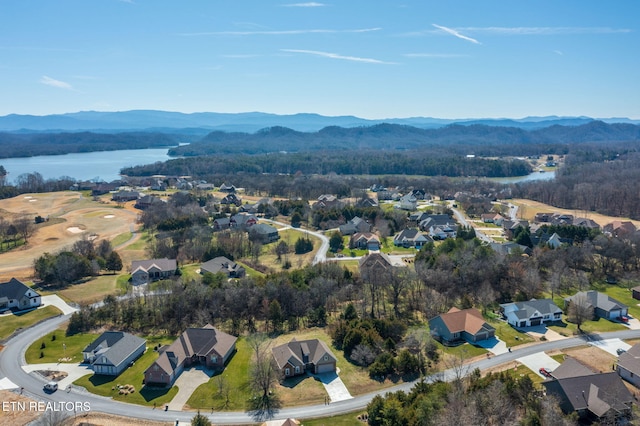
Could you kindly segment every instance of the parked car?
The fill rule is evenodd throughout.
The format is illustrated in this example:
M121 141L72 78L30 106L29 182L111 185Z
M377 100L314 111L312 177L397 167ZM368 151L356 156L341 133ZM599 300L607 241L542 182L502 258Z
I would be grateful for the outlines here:
M57 391L58 387L58 383L51 381L44 385L44 391L50 393Z
M617 348L619 349L616 349L616 353L619 355L621 355L621 354L626 352L626 350L621 348Z
M540 374L541 374L546 377L551 377L551 372L547 369L543 367L539 369Z
M620 321L626 324L629 322L629 318L626 316L620 316Z

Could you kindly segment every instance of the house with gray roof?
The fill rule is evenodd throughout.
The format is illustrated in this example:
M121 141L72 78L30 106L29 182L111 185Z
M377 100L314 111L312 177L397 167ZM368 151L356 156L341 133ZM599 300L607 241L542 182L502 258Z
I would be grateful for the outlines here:
M428 235L422 233L417 229L412 229L408 228L403 230L394 236L393 242L395 246L407 248L412 247L419 249L424 245L430 242L433 242L433 239Z
M136 261L132 261L131 267L132 283L134 285L139 285L162 279L167 279L175 275L177 268L177 263L176 259L161 258L163 259L153 259Z
M185 368L194 365L202 365L211 370L220 371L224 369L231 356L235 353L237 337L220 331L208 323L204 328L188 328L170 345L159 350L160 354L156 361L147 368L144 373L144 385L156 385L163 386L172 385Z
M95 374L117 376L123 372L128 366L145 352L146 346L146 341L141 338L125 332L108 331L104 333L83 349L83 357L84 363L90 364Z
M200 270L200 274L210 273L214 274L219 273L224 273L227 277L232 278L240 278L244 276L246 272L244 267L234 262L223 256L219 256L206 262L201 265Z
M508 323L514 327L524 327L535 326L561 320L563 311L558 306L553 303L552 299L532 299L528 301L500 304L502 313Z
M340 226L339 230L342 235L351 235L357 233L365 233L371 231L371 226L368 222L361 218L356 216L349 221L345 224Z
M618 362L616 366L616 370L621 378L639 388L640 388L640 344L635 344L625 352L620 353L618 356Z
M560 407L565 414L577 413L581 424L589 424L607 419L612 424L628 424L631 414L634 398L616 372L598 373L593 372L586 368L578 368L574 365L558 374L559 378L553 377L542 382L547 394L553 396L558 400ZM551 375L562 369L564 362Z
M337 358L323 341L317 339L298 341L294 338L291 342L273 348L272 353L276 364L284 377L289 377L304 374L308 372L315 374L327 373L336 371Z
M41 305L41 295L20 281L14 278L12 278L9 282L0 283L0 312L11 309L18 311L35 308Z
M263 224L257 224L249 228L249 232L250 236L254 237L260 241L265 244L277 241L280 237L277 229L271 225Z
M615 320L628 314L628 306L609 296L603 293L593 290L585 292L579 292L572 296L565 298L565 309L568 309L569 305L577 300L585 300L589 305L593 307L594 314L594 318L602 318L610 320Z

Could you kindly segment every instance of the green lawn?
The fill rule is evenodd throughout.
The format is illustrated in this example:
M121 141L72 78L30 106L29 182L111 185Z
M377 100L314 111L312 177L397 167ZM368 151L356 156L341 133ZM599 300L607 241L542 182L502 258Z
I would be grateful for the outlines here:
M82 350L98 336L98 334L79 334L72 336L65 336L65 330L60 329L52 332L33 342L28 348L25 353L25 358L28 364L45 363L66 362L79 363L83 360ZM45 344L45 349L40 349L43 343ZM61 358L71 358L66 360L61 361ZM45 357L40 357L41 351ZM56 340L52 340L54 335ZM66 348L63 348L63 343Z
M191 264L180 267L180 272L181 270L183 282L188 282L192 280L197 281L201 280L201 276L199 272L200 267L200 263L195 264Z
M533 342L534 340L533 338L524 333L520 332L514 328L504 321L494 320L489 320L488 323L496 329L496 336L505 342L508 347L511 347L526 343Z
M38 322L48 318L62 314L62 312L57 308L53 306L46 306L46 307L30 311L13 314L11 313L6 313L0 316L0 340L8 338L13 332L23 328L27 328Z
M362 412L352 413L336 416L313 419L303 419L301 423L305 426L341 426L366 425L367 423L360 421L358 418L358 416L365 412L363 410Z
M605 319L599 319L592 321L586 321L582 324L581 328L583 332L588 333L619 331L628 329L627 327L619 323L612 322ZM564 336L570 336L578 334L577 325L573 323L568 322L565 316L565 320L559 323L553 323L552 325L548 325L548 328L553 330Z
M603 285L594 286L594 290L595 289L608 295L625 304L629 307L629 313L632 317L636 318L640 318L640 306L638 306L639 300L633 299L631 290L625 286L615 285L611 285L601 284ZM629 286L632 287L638 285L638 283L634 283Z
M106 274L91 279L83 283L70 285L58 292L59 295L65 299L80 304L88 304L103 300L105 296L116 293L118 275Z
M479 347L466 343L456 346L445 346L437 342L436 343L443 352L450 355L456 356L460 356L464 359L470 358L488 353L486 349Z
M142 385L145 370L157 359L158 353L152 350L157 343L164 344L168 344L172 342L172 338L167 337L165 338L147 338L147 350L144 355L137 360L134 365L125 370L120 376L115 377L100 375L90 375L84 376L73 383L76 385L85 387L89 392L108 397L112 397L116 400L136 404L150 406L156 405L161 406L171 401L178 391L178 387L166 388L151 388ZM135 386L135 392L127 395L120 395L117 386L126 384Z
M198 408L205 410L213 408L217 411L243 411L246 407L246 402L251 398L251 392L249 388L249 368L252 351L244 338L237 339L236 345L237 351L230 360L222 374L224 384L229 390L229 401L227 405L224 391L221 395L219 389L219 380L218 376L214 376L206 383L198 387L193 393L187 402L188 406L193 409Z
M130 232L126 232L116 236L111 242L112 246L116 247L128 241L132 237L132 233Z

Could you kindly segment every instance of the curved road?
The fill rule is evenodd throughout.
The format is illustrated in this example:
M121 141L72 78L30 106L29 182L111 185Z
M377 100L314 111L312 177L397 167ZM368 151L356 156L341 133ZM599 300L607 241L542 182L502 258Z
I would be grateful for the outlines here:
M295 230L299 232L306 233L315 236L321 240L321 246L318 251L314 258L312 263L313 265L324 262L327 260L326 254L329 249L329 238L321 233L312 231L305 229L291 227L289 224L284 223L267 219L261 218L262 221L268 222L282 227L281 230L287 229L291 229Z
M83 389L75 388L69 392L59 391L52 394L45 394L42 389L44 382L43 378L23 372L22 365L26 364L24 356L27 347L34 341L58 327L69 319L69 315L53 318L37 325L12 338L0 354L0 376L6 377L14 383L24 388L25 394L35 399L46 402L78 403L89 403L92 411L100 412L128 417L161 421L172 421L190 422L195 412L166 411L119 402L89 393ZM325 417L364 409L375 395L400 390L409 391L416 382L409 382L373 393L358 396L352 399L326 405L285 408L273 414L273 418L300 418ZM477 361L466 365L465 369L472 370L476 368L483 370L529 355L544 351L567 348L586 344L589 341L582 337L574 337L556 341L551 341L514 349L510 352ZM210 414L204 412L214 424L245 424L263 420L256 418L245 412L217 412ZM616 338L625 339L640 338L640 330L626 330L598 335L591 335L591 340ZM441 379L449 380L455 376L452 369L426 377L428 381Z

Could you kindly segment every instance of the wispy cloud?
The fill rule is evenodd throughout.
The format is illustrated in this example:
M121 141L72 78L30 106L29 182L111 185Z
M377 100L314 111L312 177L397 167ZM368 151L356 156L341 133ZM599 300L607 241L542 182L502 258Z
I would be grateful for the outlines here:
M479 41L473 38L466 36L462 34L458 31L452 28L444 27L446 26L441 26L436 24L432 24L433 26L434 27L447 33L456 37L470 42L476 44L481 44Z
M70 84L63 81L57 80L47 76L42 76L42 77L39 82L46 85L58 88L69 90L74 90L72 86Z
M558 55L563 56L564 54L563 52L558 50L556 50L552 51Z
M403 56L411 58L456 58L469 57L469 55L459 54L436 53L405 53L407 54L403 54Z
M377 31L381 30L381 28L365 28L363 29L351 29L343 30L321 29L288 30L265 30L243 31L232 31L210 32L184 33L178 34L182 36L215 36L219 35L226 36L242 36L265 35L290 35L313 34L324 34L347 33L361 33Z
M395 64L393 63L371 58L367 58L350 56L346 56L334 53L318 51L309 50L291 49L281 49L281 51L285 52L306 54L324 57L334 59L344 60L356 62L370 63L381 64Z
M630 29L603 27L464 27L455 29L459 31L469 32L479 34L517 35L553 35L576 34L606 34L629 33L634 31Z
M315 2L307 2L305 3L300 3L284 4L281 6L286 7L322 7L326 6L326 4Z

